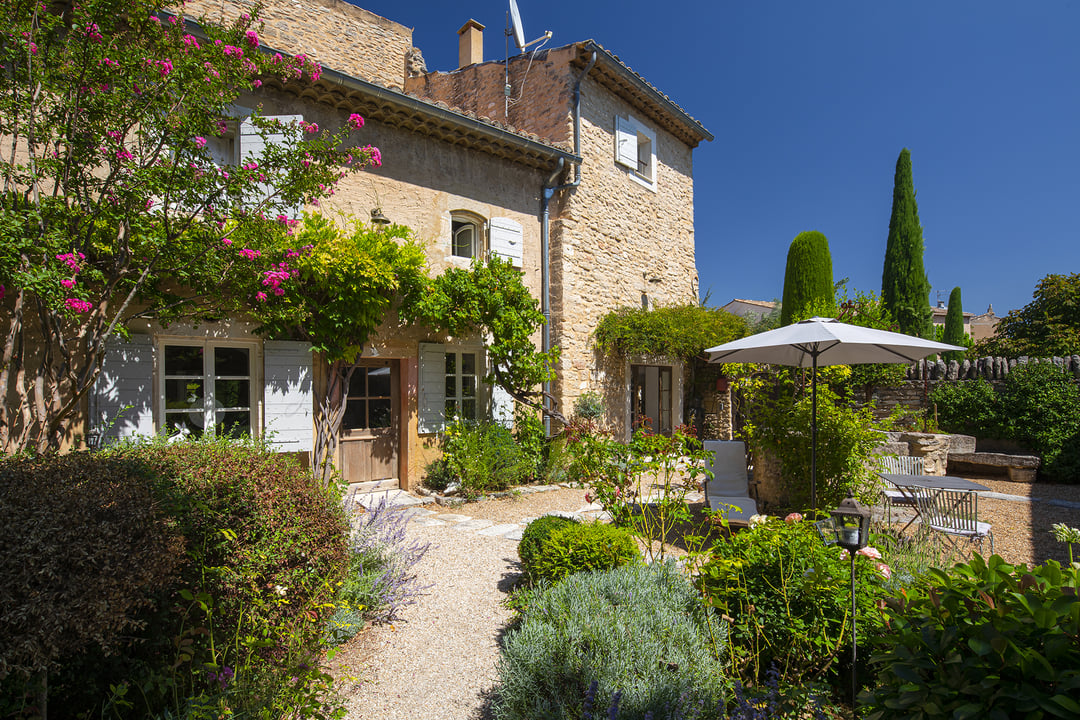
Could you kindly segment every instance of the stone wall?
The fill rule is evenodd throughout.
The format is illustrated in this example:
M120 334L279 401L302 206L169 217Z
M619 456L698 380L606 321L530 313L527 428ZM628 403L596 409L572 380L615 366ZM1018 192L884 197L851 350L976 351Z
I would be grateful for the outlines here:
M1018 358L988 357L971 360L945 362L939 359L935 362L920 361L909 366L907 370L907 381L900 386L875 388L872 395L877 405L874 413L879 417L887 417L898 405L917 411L929 409L928 395L940 382L961 381L972 381L981 378L993 384L1001 384L1011 371L1019 365L1030 363L1040 363L1053 364L1070 373L1080 384L1080 354L1067 357L1037 358L1022 357Z
M640 115L627 103L590 78L582 84L582 179L578 189L562 193L551 228L551 277L554 341L563 350L555 392L570 406L578 395L590 389L612 388L612 395L628 387L627 364L594 356L590 334L605 313L622 306L641 306L644 295L650 306L677 304L698 299L694 246L692 165L691 148L657 127L657 178L655 192L632 180L626 170L614 162L615 116ZM629 407L610 407L608 422L614 431L628 431ZM675 425L682 421L681 407L674 408ZM677 393L675 403L681 406L681 393Z
M269 0L261 11L262 29L259 37L266 46L294 55L307 54L319 61L324 67L399 90L404 86L406 57L412 48L412 29L341 0ZM216 22L231 22L250 8L250 3L231 0L187 0L184 13L193 18L205 17Z

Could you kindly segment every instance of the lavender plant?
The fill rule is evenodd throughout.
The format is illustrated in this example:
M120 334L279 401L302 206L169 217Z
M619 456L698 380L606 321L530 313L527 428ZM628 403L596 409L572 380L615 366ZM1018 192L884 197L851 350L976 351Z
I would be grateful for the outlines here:
M350 545L350 570L339 591L336 603L337 610L327 626L328 640L333 643L345 642L359 631L365 622L386 623L398 619L400 611L405 607L416 602L417 597L431 586L423 584L415 568L431 545L408 539L405 533L408 515L389 505L384 499L362 512L355 512L356 500L351 496L346 503L347 514L355 519Z

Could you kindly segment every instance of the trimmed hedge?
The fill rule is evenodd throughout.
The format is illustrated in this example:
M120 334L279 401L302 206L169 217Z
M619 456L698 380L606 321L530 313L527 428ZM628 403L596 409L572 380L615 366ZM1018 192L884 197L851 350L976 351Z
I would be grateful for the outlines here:
M543 544L555 530L569 525L578 524L577 520L557 515L546 515L531 521L524 529L518 545L518 553L526 577L532 582L538 580L536 563L540 557Z
M555 583L574 573L589 571L607 570L640 560L641 555L632 535L626 529L608 524L594 523L577 523L554 529L541 545L540 552L533 563L532 574L537 580Z

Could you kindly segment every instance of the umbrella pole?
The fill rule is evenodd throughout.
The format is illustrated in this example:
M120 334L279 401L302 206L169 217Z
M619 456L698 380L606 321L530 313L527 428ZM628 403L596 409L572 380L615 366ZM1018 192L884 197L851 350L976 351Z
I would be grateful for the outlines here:
M816 463L817 429L816 423L817 411L817 353L812 354L813 367L812 373L812 416L811 420L812 428L811 482L811 509L816 511L817 507L816 492Z

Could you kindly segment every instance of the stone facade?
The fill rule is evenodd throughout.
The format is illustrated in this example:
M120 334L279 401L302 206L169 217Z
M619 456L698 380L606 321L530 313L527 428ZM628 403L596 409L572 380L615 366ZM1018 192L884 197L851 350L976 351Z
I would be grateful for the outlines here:
M412 29L341 0L270 0L265 3L260 15L263 25L259 38L265 46L294 55L306 54L317 59L323 66L357 78L362 78L399 91L403 88L407 57L412 47ZM228 23L238 17L250 7L248 3L231 0L188 0L183 8L187 16Z

